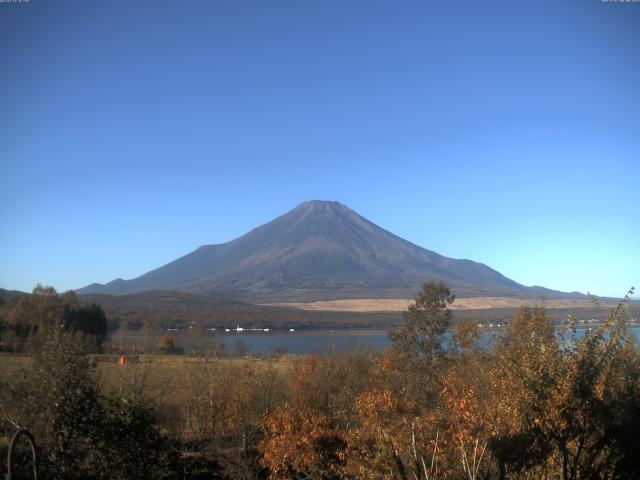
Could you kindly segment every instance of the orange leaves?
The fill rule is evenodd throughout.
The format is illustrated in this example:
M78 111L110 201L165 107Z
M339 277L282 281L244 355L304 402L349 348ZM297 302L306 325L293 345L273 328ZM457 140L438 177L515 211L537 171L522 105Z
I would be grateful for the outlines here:
M468 385L462 384L457 377L455 369L451 369L445 377L443 381L443 388L441 394L447 406L449 432L454 439L469 440L476 437L486 427L474 389Z
M433 478L496 478L502 474L509 478L561 478L564 472L577 472L569 478L592 478L595 465L602 472L632 468L639 423L636 418L640 401L640 364L637 353L620 332L608 330L594 333L588 338L574 341L570 348L561 349L552 325L543 310L522 309L492 352L473 348L474 325L462 326L457 333L460 351L439 357L436 362L408 364L397 350L388 351L379 358L375 369L363 370L359 377L369 379L351 390L343 402L353 406L347 421L336 423L334 414L346 408L335 409L338 389L326 389L332 379L342 379L335 385L348 385L339 374L349 369L325 364L323 358L310 358L297 365L291 382L298 411L284 409L277 421L271 419L269 435L264 441L265 457L280 479L320 469L325 477L358 479ZM319 392L325 392L330 408L320 409ZM340 447L332 453L325 447L337 440ZM640 478L636 475L619 475L618 478ZM422 395L429 388L430 396Z
M378 362L378 368L377 372L380 377L387 375L396 371L398 367L398 354L394 350L388 349L383 354L380 358Z
M354 428L347 434L348 446L346 473L352 478L401 478L412 475L416 478L424 478L426 465L435 466L439 463L436 453L438 449L437 438L437 418L433 411L419 415L414 404L404 398L396 396L393 391L383 388L371 388L360 395L356 400L359 428Z
M164 350L170 350L174 348L175 347L175 343L173 337L167 335L160 337L160 347Z
M317 358L313 355L308 355L302 361L295 364L290 376L289 383L292 396L295 402L299 404L305 404L307 398L315 396L313 395L318 393L309 390L311 390L309 381L318 364Z
M313 414L310 410L303 408L296 408L288 404L285 404L272 415L265 419L264 425L267 432L264 439L260 443L259 448L263 455L262 464L270 470L270 479L284 479L302 475L312 478L324 478L333 474L337 471L341 462L341 451L345 448L346 444L340 433L334 429L327 418Z
M472 479L478 478L480 471L486 468L485 452L491 438L495 436L489 411L487 411L487 398L481 398L475 388L482 388L482 369L476 378L471 379L467 376L461 375L459 369L462 365L457 364L458 368L451 368L443 380L443 385L441 396L447 408L447 430L444 435L448 439L450 448L448 452L450 465L457 464L461 466L465 478Z
M382 424L389 419L392 415L397 413L398 402L389 390L370 390L365 392L357 398L356 403L357 412L360 419L362 419L365 427L371 427Z

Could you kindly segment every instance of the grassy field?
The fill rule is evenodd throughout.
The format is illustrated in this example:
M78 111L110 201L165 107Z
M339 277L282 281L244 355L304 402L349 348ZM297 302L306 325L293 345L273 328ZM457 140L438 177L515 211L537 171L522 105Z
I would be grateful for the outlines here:
M189 387L195 387L211 369L247 369L272 370L278 373L283 373L289 370L293 364L293 357L286 355L277 357L225 358L205 360L197 357L178 355L125 355L125 365L118 364L119 357L110 355L93 355L89 357L94 361L98 380L105 390L133 389L146 398L162 403L179 401ZM23 378L28 379L34 362L34 356L26 355L0 354L0 383L10 384Z
M519 308L523 306L543 306L547 308L593 308L592 302L588 299L581 300L569 299L544 300L538 299L525 299L501 297L470 297L466 298L456 298L455 302L450 306L450 310L477 310L488 309ZM307 303L284 303L272 305L291 307L303 310L320 311L365 312L402 312L414 301L409 299L345 299L341 300L318 301ZM603 303L602 307L614 307L614 303Z
M157 416L162 434L186 442L198 440L202 435L212 435L207 422L216 417L216 434L226 442L233 436L233 426L241 422L259 423L266 411L281 403L287 394L287 374L294 364L294 357L288 356L266 358L226 358L205 360L191 356L157 355L125 356L124 365L119 364L119 356L101 355L91 355L96 382L103 394L113 399L136 400L153 409ZM27 391L38 391L38 385L34 382L38 377L34 369L35 356L0 354L0 407L7 406L10 411L15 411L20 400L11 393L14 388L19 392L23 391L20 385L24 383ZM0 429L0 447L3 440Z

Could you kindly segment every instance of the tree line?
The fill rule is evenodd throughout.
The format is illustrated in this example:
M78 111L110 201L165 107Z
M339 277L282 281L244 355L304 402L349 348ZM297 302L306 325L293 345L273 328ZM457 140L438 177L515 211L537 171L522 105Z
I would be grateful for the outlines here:
M53 287L44 287L40 284L35 287L30 295L22 295L15 298L10 302L0 307L0 351L5 351L19 353L34 353L39 351L43 348L44 342L55 330L61 329L77 337L90 350L99 351L102 344L108 333L107 318L104 311L100 305L93 303L82 305L72 290L60 295Z
M627 297L589 334L580 336L571 318L559 335L543 308L522 308L510 322L508 329L489 349L478 347L479 333L474 322L458 323L451 334L453 316L448 307L456 299L442 282L426 283L404 315L403 326L391 334L391 347L382 353L365 350L290 358L284 368L205 357L172 383L181 390L154 391L148 377L154 366L133 365L120 369L118 381L107 387L86 354L86 345L63 324L48 332L30 370L0 387L0 427L7 433L21 424L33 431L41 446L43 478L110 478L349 479L640 479L640 458L636 432L640 431L640 355L628 328L630 312Z

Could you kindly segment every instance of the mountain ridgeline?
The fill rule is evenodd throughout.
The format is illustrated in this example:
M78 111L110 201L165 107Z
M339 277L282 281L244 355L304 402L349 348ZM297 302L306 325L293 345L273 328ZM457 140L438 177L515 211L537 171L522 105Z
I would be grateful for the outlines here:
M131 280L118 279L106 284L93 284L79 290L79 294L129 294L154 290L173 290L193 293L212 294L254 302L279 302L358 298L411 298L425 281L444 280L458 296L477 296L554 297L568 295L538 287L525 287L483 264L469 260L449 258L413 244L379 227L338 202L307 201L289 212L228 243L202 246L187 255Z

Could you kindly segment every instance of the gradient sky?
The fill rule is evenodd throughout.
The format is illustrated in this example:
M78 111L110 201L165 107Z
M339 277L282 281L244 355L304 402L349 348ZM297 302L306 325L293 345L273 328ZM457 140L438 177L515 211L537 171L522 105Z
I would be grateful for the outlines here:
M73 1L31 0L27 3L0 3L0 287L30 291L38 281L63 290L139 275L205 244L226 242L310 199L338 200L391 232L444 255L481 261L520 283L620 297L640 279L640 3L606 3L599 0L549 1L241 1Z

